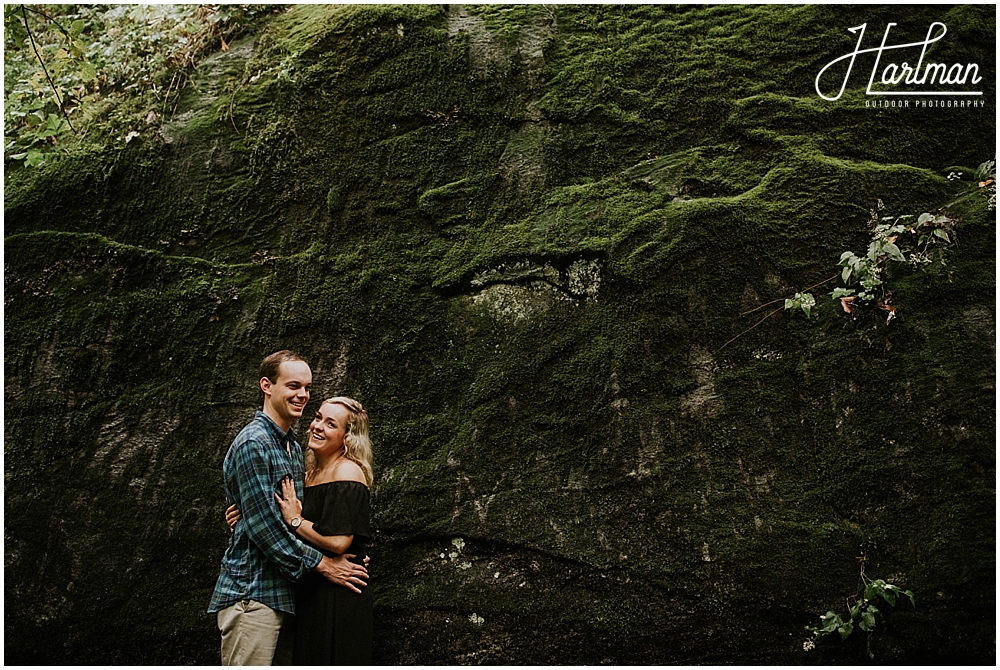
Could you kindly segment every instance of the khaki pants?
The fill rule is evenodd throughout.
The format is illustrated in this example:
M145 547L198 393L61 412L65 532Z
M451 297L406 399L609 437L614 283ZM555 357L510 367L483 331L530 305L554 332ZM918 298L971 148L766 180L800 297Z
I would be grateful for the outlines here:
M275 610L259 602L252 600L243 600L217 613L217 622L222 635L221 646L222 666L270 665L290 665L292 660L292 647L294 635L294 616Z

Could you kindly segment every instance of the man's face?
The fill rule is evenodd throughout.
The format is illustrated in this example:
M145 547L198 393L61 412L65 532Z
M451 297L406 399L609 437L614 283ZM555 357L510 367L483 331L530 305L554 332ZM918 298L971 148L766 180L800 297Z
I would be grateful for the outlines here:
M311 370L304 361L284 361L279 366L277 378L272 382L266 378L261 379L261 387L265 394L265 404L269 406L273 413L274 418L287 429L295 419L300 418L309 399L312 380Z

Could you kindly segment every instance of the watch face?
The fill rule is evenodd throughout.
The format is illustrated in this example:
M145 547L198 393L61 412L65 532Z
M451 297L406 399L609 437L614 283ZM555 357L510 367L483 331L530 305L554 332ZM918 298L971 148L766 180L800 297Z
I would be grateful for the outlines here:
M297 517L292 519L291 524L293 528L296 528L300 526L302 519L299 517Z

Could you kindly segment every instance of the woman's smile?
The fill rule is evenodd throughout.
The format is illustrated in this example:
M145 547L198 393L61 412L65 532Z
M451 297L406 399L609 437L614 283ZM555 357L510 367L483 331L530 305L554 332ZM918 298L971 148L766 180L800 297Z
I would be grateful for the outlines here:
M308 447L314 451L330 455L334 454L343 448L350 415L349 411L344 406L337 404L322 404L310 425L310 437Z

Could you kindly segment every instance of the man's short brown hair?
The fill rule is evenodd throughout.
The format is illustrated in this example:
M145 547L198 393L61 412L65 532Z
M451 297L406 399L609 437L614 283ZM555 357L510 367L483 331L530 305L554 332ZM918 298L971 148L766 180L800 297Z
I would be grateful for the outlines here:
M288 361L301 361L307 363L302 357L289 350L282 350L269 355L262 360L260 366L258 379L268 378L274 384L278 377L281 364Z

